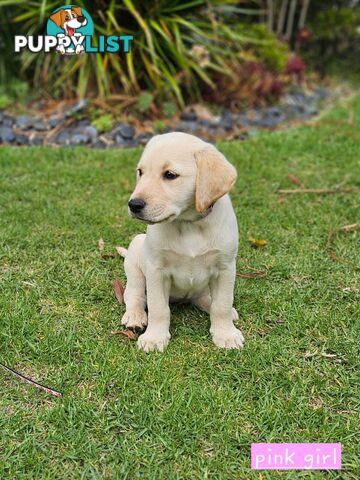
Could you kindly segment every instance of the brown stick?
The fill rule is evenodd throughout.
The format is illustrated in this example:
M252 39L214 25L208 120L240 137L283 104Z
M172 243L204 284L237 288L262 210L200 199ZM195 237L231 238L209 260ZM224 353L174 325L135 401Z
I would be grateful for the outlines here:
M304 188L300 188L298 189L279 189L276 193L283 194L296 194L303 193L326 194L349 193L360 193L360 188L334 188L336 189L326 188L314 189L308 188L310 189Z
M236 276L242 278L246 279L250 279L263 278L267 276L267 272L265 271L254 271L256 272L242 273L236 273Z
M48 394L58 397L62 397L63 395L62 393L57 391L53 389L40 384L35 381L29 377L25 376L9 367L6 366L1 363L0 364L0 368L1 368L7 372L10 373L19 379L43 391Z

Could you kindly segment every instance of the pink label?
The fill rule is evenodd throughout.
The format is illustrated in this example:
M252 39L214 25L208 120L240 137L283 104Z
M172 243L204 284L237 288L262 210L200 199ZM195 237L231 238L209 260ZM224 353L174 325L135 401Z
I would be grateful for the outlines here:
M317 470L321 469L326 470L336 470L341 469L341 443L253 443L251 446L251 468L258 470L291 470L298 469Z

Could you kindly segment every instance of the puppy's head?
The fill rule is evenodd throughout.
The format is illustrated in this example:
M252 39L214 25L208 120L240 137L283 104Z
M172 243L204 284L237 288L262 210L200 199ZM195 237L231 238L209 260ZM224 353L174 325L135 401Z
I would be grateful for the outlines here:
M149 224L171 221L176 219L192 221L200 219L219 198L229 192L236 180L236 170L214 146L205 142L194 136L179 132L174 132L153 137L147 145L137 167L137 183L128 203L130 215Z

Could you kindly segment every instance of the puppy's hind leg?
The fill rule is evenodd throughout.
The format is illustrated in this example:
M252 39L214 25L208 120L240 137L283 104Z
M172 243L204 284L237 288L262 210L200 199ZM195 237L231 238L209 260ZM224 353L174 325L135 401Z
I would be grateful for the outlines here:
M211 300L211 298L210 293L204 293L204 294L198 297L192 299L191 303L201 310L209 314L210 314ZM235 321L239 319L238 313L235 308L232 308L232 317L233 321Z
M147 324L147 315L145 311L146 303L146 292L145 287L146 283L145 278L140 266L140 261L141 251L145 237L145 235L137 235L130 245L129 249L126 253L124 265L127 281L127 282L124 294L124 299L126 306L126 311L123 316L121 323L124 325L137 331L143 331Z

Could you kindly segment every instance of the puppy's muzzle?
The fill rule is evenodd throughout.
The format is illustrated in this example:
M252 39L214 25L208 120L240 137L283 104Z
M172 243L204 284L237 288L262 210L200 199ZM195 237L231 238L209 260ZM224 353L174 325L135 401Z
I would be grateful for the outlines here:
M133 198L135 199L131 199L128 203L130 210L133 214L139 214L143 210L146 205L146 202L143 200L139 198Z

